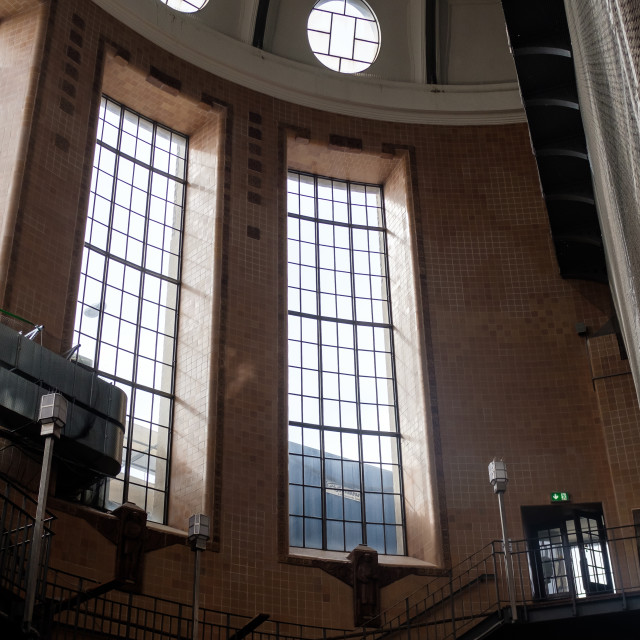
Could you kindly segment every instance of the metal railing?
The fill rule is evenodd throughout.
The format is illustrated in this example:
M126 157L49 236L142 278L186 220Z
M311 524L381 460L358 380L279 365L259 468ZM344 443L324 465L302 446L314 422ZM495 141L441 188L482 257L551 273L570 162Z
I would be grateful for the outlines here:
M88 599L83 598L84 593L99 591L99 585L95 582L52 569L47 587L48 610L42 616L42 631L48 637L63 640L75 640L83 637L156 640L192 640L192 609L191 605L152 596L113 591ZM198 638L202 640L238 640L241 636L253 640L322 640L348 638L350 631L267 620L246 635L239 633L251 621L250 617L201 607L199 611Z
M496 613L502 618L502 607L509 599L504 580L503 555L500 550L502 545L498 542L492 542L454 567L447 576L431 578L427 583L370 621L370 625L379 628L366 630L366 636L385 637L402 633L412 640L438 640L459 635L491 614Z
M26 588L27 574L37 505L36 501L22 490L0 476L0 588L5 593L19 599L24 598ZM44 603L46 581L49 559L50 544L53 533L51 526L55 517L47 512L43 534L43 549L38 574L38 587L36 593L36 602Z
M242 631L251 621L251 617L210 609L199 609L198 636L202 640L344 640L351 638L374 640L400 635L408 640L442 640L459 637L473 629L479 639L489 629L511 620L503 549L501 541L493 541L457 565L446 575L434 577L417 590L385 610L366 627L358 630L335 629L268 620L245 635ZM526 620L542 607L569 606L569 615L576 616L588 602L619 602L624 609L626 598L640 598L639 528L629 525L578 537L511 541L510 547L515 579L514 596L520 620ZM137 640L192 639L192 605L156 597L114 590L114 583L103 584L48 567L52 517L48 513L44 536L45 549L41 563L35 621L42 638L75 639L103 637ZM36 502L6 479L0 478L0 589L18 600L24 597Z
M26 338L32 340L37 338L39 343L42 344L42 335L44 327L10 312L0 308L0 323L8 326L18 332Z
M579 542L558 541L555 545L548 541L532 540L510 541L510 547L515 579L514 594L520 620L525 621L541 608L570 606L570 616L577 615L581 606L597 601L609 600L620 603L619 609L624 609L626 598L640 595L640 565L638 559L640 532L633 524L604 530L599 537L585 537ZM401 634L410 640L442 640L459 637L482 623L488 623L484 632L511 620L510 606L502 541L494 541L453 568L447 577L433 577L429 582L373 619L370 624L379 628L363 630L362 636L375 640Z

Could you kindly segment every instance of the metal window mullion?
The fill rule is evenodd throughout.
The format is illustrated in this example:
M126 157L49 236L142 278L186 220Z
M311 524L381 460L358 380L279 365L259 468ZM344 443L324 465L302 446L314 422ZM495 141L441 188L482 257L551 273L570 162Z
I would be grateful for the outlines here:
M113 181L109 207L109 216L106 251L103 270L102 287L99 304L98 324L96 336L96 340L94 368L97 369L102 345L102 334L104 318L109 259L113 229L114 214L118 172L119 164L119 156L117 151L115 155ZM118 136L118 147L120 147L123 127L124 109L121 108L119 117ZM99 165L100 161L98 160L96 183L97 190L97 180L99 176ZM104 132L104 125L106 118L103 122L103 130ZM85 291L86 289L86 278L85 280ZM98 195L96 191L93 195ZM88 257L87 259L87 268L88 266Z
M302 312L292 311L288 311L288 314L296 317L314 319L318 319L321 321L332 321L338 324L343 324L356 325L359 327L383 328L384 329L389 328L390 325L383 323L363 321L355 322L351 320L339 318L332 318L328 316L315 316L317 315Z
M170 179L174 180L186 186L186 176L180 178L168 172L153 167L153 164L148 164L133 156L121 151L105 142L98 140L97 144L102 147L115 153L137 165ZM122 106L124 112L126 111L146 120L149 119L133 111ZM155 143L151 142L152 148L155 148ZM185 140L188 146L188 140L185 136ZM185 167L186 165L186 153L185 155ZM139 140L138 136L135 140ZM172 129L171 132L173 134Z
M358 434L367 435L372 435L376 436L380 435L380 431L374 430L362 430L350 429L339 427L325 427L324 429L327 431L332 431L342 433L358 435ZM304 428L317 428L317 425L312 424L298 421L290 421L289 424L293 426ZM394 434L389 434L389 437L395 437Z
M346 191L347 195L347 209L349 225L349 241L351 294L353 325L354 349L354 363L356 390L356 421L358 440L358 448L361 502L361 531L363 544L367 544L366 523L365 487L364 480L364 452L362 438L361 405L360 388L359 352L358 345L357 329L358 325L356 307L355 268L352 216L351 189L351 183L348 182Z
M132 459L132 454L134 419L136 394L137 390L137 381L139 350L143 301L144 282L146 273L145 269L148 237L148 229L151 200L151 186L153 178L153 164L155 144L156 123L152 123L151 164L147 184L147 200L145 208L145 221L142 244L142 254L140 267L136 267L140 273L138 296L139 303L136 321L135 338L133 352L133 362L131 386L132 392L132 398L130 404L130 432L127 449L123 496L123 502L128 499L130 480L130 470ZM146 509L148 482L148 468L149 462L147 458L147 482L145 482L145 505L142 507Z
M152 270L144 268L132 262L118 256L112 255L105 250L85 242L85 246L94 252L102 255L108 258L112 261L117 262L123 265L134 269L145 275L150 275L179 287L181 283L179 279L173 278Z
M327 549L327 518L325 465L324 422L324 401L323 381L322 336L320 314L321 309L320 278L319 222L318 211L318 180L317 175L314 179L315 243L314 241L316 278L316 293L317 313L316 317L317 327L317 343L318 359L319 421L320 459L321 501L322 509L321 514L322 548ZM304 385L302 391L304 399Z
M385 227L373 226L357 224L352 224L348 222L344 222L333 220L329 221L330 223L337 227L342 227L356 229L379 231L385 232L386 231ZM293 218L301 220L315 221L317 218L305 215L293 213L288 213L287 216ZM360 184L358 183L345 183L348 184ZM336 203L333 200L332 203Z
M387 548L386 529L384 525L386 524L384 510L384 490L382 474L382 453L381 448L382 436L380 432L379 412L381 404L377 384L378 380L376 354L375 331L373 334L373 347L372 351L373 359L373 374L375 387L376 409L378 429L378 453L380 457L380 464L378 472L380 483L380 494L382 506L382 511L381 516L383 536L383 547L386 554ZM367 229L367 258L369 273L368 272L370 295L370 305L373 319L374 313L373 307L374 303L372 282L371 265L372 252L370 241L370 229ZM383 249L386 260L386 247L383 241ZM365 190L365 212L366 208L366 188ZM386 302L389 311L388 294ZM382 232L384 242L386 234ZM388 271L385 266L386 274Z
M120 159L122 155L121 149L125 108L120 104L120 115L118 129L117 148L113 150L115 154L114 169L114 180L110 203L109 229L105 254L105 268L101 301L101 305L102 313L99 314L99 336L98 343L100 349L102 346L102 329L105 307L108 265L111 259L111 248L112 236L114 229L114 214L116 199L117 180ZM123 481L123 503L128 500L128 489L129 477L130 455L133 432L133 405L135 397L135 392L132 386L132 397L129 402L129 429L128 440L125 453L125 471ZM134 344L134 361L133 365L135 368L135 354L136 344ZM108 144L102 146L108 148Z
M336 242L335 239L335 230L336 226L335 219L332 219L332 244L334 263L333 275L335 296L336 312L336 317L334 321L336 325L336 342L337 358L338 396L338 411L340 430L332 429L327 429L341 434L345 432L342 427L341 403L342 401L340 381L341 372L340 367L340 345L338 329L338 312L337 269L335 261ZM346 552L346 526L345 505L344 468L342 463L344 462L342 437L340 439L340 458L341 488L342 516L341 521L342 531L343 547ZM332 209L336 201L332 200Z

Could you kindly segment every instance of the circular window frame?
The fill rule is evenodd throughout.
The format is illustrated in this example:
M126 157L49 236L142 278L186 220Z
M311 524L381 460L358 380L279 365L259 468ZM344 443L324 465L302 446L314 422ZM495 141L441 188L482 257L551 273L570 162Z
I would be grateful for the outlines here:
M195 13L202 10L208 4L209 0L158 0L169 8L178 12L190 14L191 13ZM182 8L186 6L188 8Z
M381 29L379 20L369 4L363 0L317 0L310 13L307 23L307 37L311 50L318 61L326 67L339 73L346 74L361 73L370 67L377 59L381 46ZM342 12L322 7L343 4ZM349 46L351 50L351 55L339 55L348 53ZM345 31L350 39L344 40ZM338 30L343 30L338 40Z

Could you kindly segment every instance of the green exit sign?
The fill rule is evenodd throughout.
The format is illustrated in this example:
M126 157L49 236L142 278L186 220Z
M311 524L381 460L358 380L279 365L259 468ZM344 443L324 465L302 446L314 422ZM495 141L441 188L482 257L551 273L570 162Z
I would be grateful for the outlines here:
M549 495L551 495L551 501L552 503L559 502L566 502L570 501L570 497L569 493L565 492L553 492Z

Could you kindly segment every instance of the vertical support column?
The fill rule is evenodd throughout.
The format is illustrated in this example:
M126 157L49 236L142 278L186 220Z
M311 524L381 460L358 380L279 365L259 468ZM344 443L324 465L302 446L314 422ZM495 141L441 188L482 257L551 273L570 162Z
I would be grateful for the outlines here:
M41 425L41 436L45 437L45 441L36 513L29 560L23 620L23 629L27 634L31 629L39 571L41 563L43 530L47 499L49 488L54 445L55 439L59 439L62 428L66 424L67 410L67 400L58 393L44 395L41 399L39 421Z

